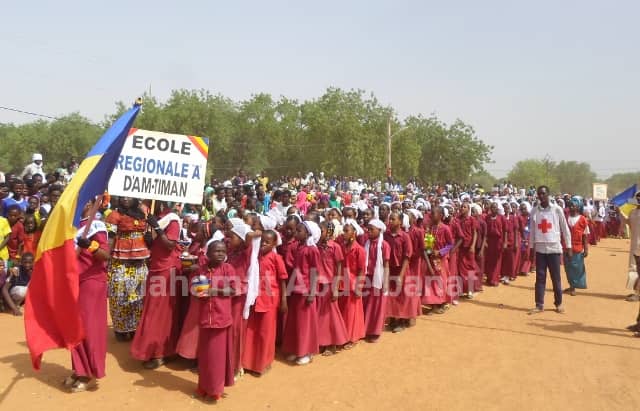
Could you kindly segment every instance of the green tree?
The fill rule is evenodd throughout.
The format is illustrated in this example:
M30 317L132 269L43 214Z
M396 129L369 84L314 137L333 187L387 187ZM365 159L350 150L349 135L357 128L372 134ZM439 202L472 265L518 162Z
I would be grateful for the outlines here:
M576 194L587 196L592 192L592 185L596 178L596 174L592 171L590 166L588 163L572 161L561 161L553 167L553 173L558 183L558 190L563 193Z
M558 189L559 184L554 172L555 164L554 162L547 158L545 159L528 159L517 162L508 174L507 179L512 182L512 184L522 187L527 187L532 185L536 186L544 184L548 186L552 192Z
M622 192L630 186L637 183L640 187L640 172L628 172L626 173L618 173L613 175L606 179L608 196L611 197L618 193Z

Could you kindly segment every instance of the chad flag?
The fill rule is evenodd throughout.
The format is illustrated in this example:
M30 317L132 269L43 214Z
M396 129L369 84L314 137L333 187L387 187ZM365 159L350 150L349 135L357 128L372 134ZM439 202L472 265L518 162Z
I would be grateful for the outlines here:
M25 306L25 327L27 343L31 356L33 367L39 369L43 351L56 348L73 348L84 339L84 331L78 307L79 275L74 241L85 204L96 196L104 192L130 129L140 109L141 105L137 104L121 116L116 121L97 142L80 165L76 174L63 192L49 217L39 243L32 276L28 289Z
M611 199L611 203L612 203L618 207L623 215L628 216L633 209L637 207L638 204L635 199L635 195L637 192L637 185L635 184L628 188Z

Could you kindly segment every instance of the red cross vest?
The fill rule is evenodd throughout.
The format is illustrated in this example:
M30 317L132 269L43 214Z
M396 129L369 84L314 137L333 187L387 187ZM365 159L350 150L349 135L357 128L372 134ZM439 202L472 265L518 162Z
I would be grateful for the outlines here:
M546 210L538 209L534 229L536 230L535 237L535 242L546 243L560 243L560 237L557 217L553 210L553 206L548 208L550 209Z

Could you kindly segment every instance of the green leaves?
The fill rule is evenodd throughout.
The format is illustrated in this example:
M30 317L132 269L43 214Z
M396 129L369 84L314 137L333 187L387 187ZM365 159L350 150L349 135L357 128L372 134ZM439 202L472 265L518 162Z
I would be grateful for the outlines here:
M424 181L467 180L471 174L483 171L483 166L489 159L492 149L477 137L472 127L459 120L449 126L434 117L411 116L402 122L397 119L392 107L382 105L375 96L362 90L344 90L329 87L322 96L301 103L285 97L275 99L269 94L257 94L245 101L235 102L221 95L204 90L174 90L165 103L149 95L143 96L143 108L134 125L139 128L208 137L210 141L209 158L209 172L218 178L227 178L242 168L252 174L265 170L271 176L292 175L309 171L324 171L328 176L333 174L383 179L386 175L388 124L391 120L392 144L392 166L394 178L403 180L416 175ZM53 122L39 121L22 125L0 125L0 171L20 170L29 163L32 152L41 151L45 157L45 168L49 171L74 154L80 161L110 123L129 106L118 101L114 114L106 117L103 124L95 125L76 113Z

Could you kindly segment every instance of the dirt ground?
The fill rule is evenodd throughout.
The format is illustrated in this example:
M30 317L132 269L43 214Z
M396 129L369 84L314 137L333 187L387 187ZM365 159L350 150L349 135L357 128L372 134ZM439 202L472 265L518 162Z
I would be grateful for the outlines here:
M25 342L22 318L0 314L0 409L151 409L155 410L217 408L230 410L419 409L452 410L462 409L593 410L640 410L640 366L640 339L633 338L624 328L635 320L639 304L624 301L629 242L625 240L603 240L587 257L588 289L573 297L565 296L566 314L550 311L530 317L525 312L532 307L534 276L521 277L513 285L490 289L441 316L419 317L417 326L399 334L385 333L378 344L361 343L352 350L330 358L318 357L309 366L297 367L277 361L270 373L261 378L245 376L233 387L227 389L228 396L212 406L191 397L198 377L185 369L186 363L177 360L156 371L146 371L128 355L128 343L118 343L110 335L107 374L95 392L69 394L62 390L61 381L69 374L70 360L66 350L46 352L41 372L32 371ZM552 293L546 295L547 307L553 307Z

